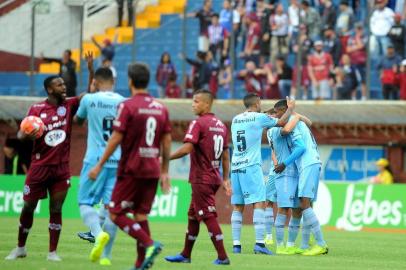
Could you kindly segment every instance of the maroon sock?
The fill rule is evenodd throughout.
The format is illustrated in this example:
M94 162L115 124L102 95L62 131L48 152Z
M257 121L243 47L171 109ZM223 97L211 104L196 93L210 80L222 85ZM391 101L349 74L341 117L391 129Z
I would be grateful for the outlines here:
M153 244L153 241L148 235L141 227L140 224L129 218L124 214L120 214L122 215L117 215L114 221L115 224L122 230L132 237L137 240L145 247L147 247Z
M33 217L34 213L32 212L25 211L23 210L20 216L20 222L18 234L18 247L23 247L25 246L28 235L33 223Z
M59 213L50 213L49 226L49 234L50 238L49 245L49 252L51 252L56 251L59 240L61 230L62 226L62 215L59 211Z
M227 255L224 247L223 240L223 235L220 227L216 218L215 217L211 217L209 218L204 220L205 223L207 227L213 243L218 254L218 259L223 260L227 258Z
M137 259L135 265L136 268L140 268L145 258L145 248L137 239ZM150 233L148 221L140 221L139 224L146 234L149 236L151 235Z
M195 242L199 233L200 226L200 222L196 220L189 219L188 222L188 229L186 233L184 247L183 251L181 253L182 256L186 258L190 258L191 256L192 250Z

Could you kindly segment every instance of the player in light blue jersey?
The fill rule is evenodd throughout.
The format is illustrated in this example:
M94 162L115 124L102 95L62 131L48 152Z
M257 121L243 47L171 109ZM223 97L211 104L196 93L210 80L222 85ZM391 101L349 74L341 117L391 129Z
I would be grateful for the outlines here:
M275 177L276 194L278 207L278 212L275 221L275 226L277 247L276 254L295 254L296 252L294 245L296 240L300 225L300 216L298 219L293 216L291 219L289 226L287 247L285 249L284 240L284 233L287 216L289 209L295 209L299 207L299 200L297 196L298 182L298 171L295 162L305 151L304 143L299 133L284 135L283 132L283 128L273 128L267 132L267 136L276 157L275 173L277 173Z
M99 260L101 265L111 265L111 250L116 232L116 227L109 217L105 215L104 232L100 223L98 214L93 206L102 202L102 208L106 208L110 200L113 188L115 184L118 164L121 154L120 149L117 149L107 162L96 181L92 181L88 176L89 171L98 161L103 153L112 132L113 121L115 118L118 105L125 99L120 95L113 92L114 83L113 74L109 68L99 68L95 73L95 77L93 81L94 85L99 92L85 95L81 101L79 108L75 117L77 123L82 124L87 118L88 126L88 131L87 148L80 177L78 200L81 216L84 222L90 229L92 234L95 238L95 243L89 257L91 261L95 262Z
M253 222L255 231L256 243L254 247L254 253L272 255L272 252L267 249L264 244L265 232L265 207L266 193L264 179L261 166L262 162L261 155L261 145L263 129L278 126L283 126L287 121L294 108L295 102L293 101L289 102L289 108L281 119L275 119L261 112L261 101L258 95L251 93L244 96L244 104L246 111L234 117L232 121L231 129L233 145L233 152L231 166L232 171L231 175L232 189L233 193L231 199L233 206L233 212L231 218L233 242L233 253L241 253L241 244L240 240L242 223L242 215L245 205L253 205L254 209L253 218Z
M301 248L305 250L302 254L311 256L313 255L328 254L328 248L324 240L318 219L311 206L311 203L316 200L321 167L320 155L317 148L317 144L308 126L302 121L298 121L298 117L292 117L285 129L285 134L292 133L291 138L296 133L300 133L302 137L306 150L304 154L300 158L296 160L296 165L298 169L299 175L298 195L300 200L300 207L302 211L303 220L302 237L302 246ZM286 100L280 100L275 104L274 108L279 116L283 116L288 108ZM310 250L308 244L311 230L317 242Z

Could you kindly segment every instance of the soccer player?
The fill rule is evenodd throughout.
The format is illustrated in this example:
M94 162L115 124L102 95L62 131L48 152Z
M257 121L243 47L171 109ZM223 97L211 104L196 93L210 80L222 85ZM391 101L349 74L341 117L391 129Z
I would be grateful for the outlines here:
M17 135L21 140L28 139L34 140L34 147L32 153L32 162L25 181L23 198L24 204L20 217L20 223L18 233L18 244L5 259L8 260L13 260L27 256L27 252L25 247L28 235L33 223L33 216L39 200L46 198L48 192L50 197L49 206L50 215L49 224L49 252L47 258L50 261L62 261L56 252L62 226L62 207L70 185L70 172L69 165L70 143L73 117L78 107L79 103L81 97L67 98L66 87L63 79L59 76L49 76L44 81L44 87L47 92L48 96L46 100L32 105L29 110L27 116L36 116L41 118L45 125L45 131L41 137L36 138L37 131L27 134L20 130Z
M90 229L91 233L95 238L95 244L90 254L90 260L94 262L100 259L100 265L111 265L111 251L117 228L108 216L104 219L104 232L100 223L99 216L94 206L102 201L102 207L107 208L109 203L114 185L116 180L117 168L121 153L120 147L116 150L103 167L102 171L96 181L90 180L88 177L89 170L95 165L104 151L112 132L114 121L118 106L124 99L121 95L113 92L114 84L114 80L113 75L110 69L101 67L95 71L93 84L98 92L93 94L88 94L83 97L74 120L82 125L87 118L88 122L88 131L87 148L81 173L78 197L78 201L81 215L83 221Z
M171 155L171 159L177 159L189 154L191 155L191 164L189 178L192 189L192 198L188 213L188 227L185 239L184 249L181 253L174 256L167 256L165 259L170 262L185 263L190 263L192 250L194 243L198 236L201 220L205 223L214 246L217 252L218 257L213 263L217 265L226 265L231 264L229 260L223 245L223 235L217 219L217 214L215 204L215 195L221 184L225 189L227 194L231 196L231 191L229 177L229 170L228 135L227 127L211 112L212 103L214 98L211 92L206 90L199 90L194 93L192 106L194 113L199 117L190 123L189 127L184 139L184 145ZM220 176L220 163L223 167L223 182Z
M302 239L302 244L301 248L305 250L301 255L313 256L315 255L328 254L328 248L324 240L318 219L310 204L316 200L321 167L320 155L317 148L317 144L308 126L302 121L298 121L296 126L292 129L287 128L287 131L298 132L301 134L306 150L304 154L300 158L296 160L296 164L299 173L298 194L300 201L300 207L302 211L303 218ZM286 100L281 100L275 104L274 108L278 114L286 114L286 110L288 110L288 104ZM317 244L310 249L309 246L310 232L312 232L316 240Z
M295 162L305 151L304 143L299 132L298 131L290 133L286 135L283 132L286 126L283 128L273 128L267 132L268 139L274 151L273 153L276 158L277 163L274 170L276 174L274 179L276 188L276 193L278 208L278 212L275 221L276 239L277 245L276 254L295 254L294 244L297 236L300 225L300 218L297 220L292 217L289 227L288 244L288 248L285 248L284 243L284 229L287 216L289 209L294 209L299 207L299 200L297 196L298 182L298 171ZM279 113L277 116L281 116Z
M251 93L245 96L243 100L246 111L234 117L232 121L231 131L234 151L233 151L231 167L232 173L231 172L232 193L231 202L233 206L233 210L231 219L233 242L233 253L241 253L241 244L240 240L242 223L242 215L245 205L253 205L254 209L253 220L256 242L254 246L254 253L272 255L272 252L267 249L264 244L265 232L265 207L266 193L262 170L261 166L262 162L261 157L261 142L263 129L278 126L283 126L287 121L294 108L295 102L289 100L289 108L281 119L277 120L261 112L261 100L257 94Z
M137 250L138 256L133 269L149 269L152 265L155 258L162 250L162 244L151 239L147 216L150 212L160 178L161 188L165 194L170 188L168 173L171 139L171 128L167 108L148 94L147 88L150 78L149 68L145 64L139 63L130 64L128 69L129 85L132 97L119 105L117 116L113 123L113 131L103 155L95 167L90 170L89 177L96 180L104 165L120 144L122 153L118 168L117 179L109 206L110 218L118 227L137 241ZM134 213L134 219L127 217L127 213ZM160 155L162 160L160 165Z

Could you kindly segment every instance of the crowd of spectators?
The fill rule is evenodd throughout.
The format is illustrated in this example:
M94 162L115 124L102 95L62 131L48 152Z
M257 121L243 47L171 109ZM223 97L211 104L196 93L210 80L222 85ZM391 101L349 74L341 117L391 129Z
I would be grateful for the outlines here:
M403 22L405 18L404 0L378 0L374 1L369 25L367 25L366 0L344 0L338 1L324 0L313 1L307 0L290 0L287 6L276 1L256 0L234 1L225 0L221 10L212 10L212 0L205 0L202 9L187 14L187 18L198 18L200 30L197 56L190 58L184 55L180 56L191 65L191 72L186 85L186 96L190 96L193 91L200 88L207 88L216 95L220 87L224 90L225 96L229 97L231 77L242 81L246 92L254 92L265 98L277 98L289 96L301 99L367 99L366 82L367 48L369 41L371 60L371 68L379 71L382 88L382 97L386 99L397 99L406 97L406 76L405 45L406 31ZM174 67L161 61L157 73L157 81L166 97L182 97L182 92L176 82L176 72ZM231 73L230 57L235 57L234 73ZM231 50L233 36L235 50ZM297 61L298 52L303 56ZM296 82L300 78L299 90Z

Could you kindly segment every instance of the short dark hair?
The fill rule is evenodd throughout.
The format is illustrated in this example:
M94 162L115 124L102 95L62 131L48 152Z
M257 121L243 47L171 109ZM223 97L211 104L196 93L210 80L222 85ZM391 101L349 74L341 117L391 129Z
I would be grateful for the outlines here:
M274 108L270 108L269 110L265 111L264 112L264 113L271 114L275 114L276 112Z
M146 63L137 62L129 65L128 70L128 76L131 80L134 87L138 89L143 89L147 88L150 78L150 73L148 65L144 64Z
M55 79L60 78L60 76L58 75L50 75L52 76L48 76L47 79L46 77L43 83L45 91L48 93L48 89L51 85L52 81Z
M302 5L306 6L307 7L311 6L310 5L309 1L305 0L303 2L302 0Z
M243 99L243 102L245 107L248 108L255 104L260 97L255 93L250 93L246 95L245 95Z
M200 89L196 91L193 94L193 96L200 94L207 95L205 96L209 97L210 102L212 102L214 99L214 97L211 91L204 89Z
M70 49L66 49L65 52L68 53L69 57L70 56L72 55L72 51Z
M218 13L214 13L213 15L212 13L212 19L214 17L219 18L219 14Z
M275 103L274 107L275 109L280 108L286 108L288 107L287 102L287 100L286 99L282 99Z
M96 80L109 81L113 81L113 74L111 69L107 67L101 67L96 70L94 77Z

